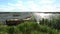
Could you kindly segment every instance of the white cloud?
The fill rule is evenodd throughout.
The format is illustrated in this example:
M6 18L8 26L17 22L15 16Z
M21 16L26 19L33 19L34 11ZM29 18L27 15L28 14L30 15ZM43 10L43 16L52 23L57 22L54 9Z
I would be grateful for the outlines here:
M19 11L23 8L23 2L22 1L18 1L16 4L8 3L9 6L14 7L14 9L10 11L16 11L14 10L18 11L17 10ZM19 9L20 9L20 10L19 10Z
M49 4L48 6L48 4L44 4L41 6L35 3L33 2L35 1L31 1L27 2L28 4L27 5L31 10L28 11L40 11L44 12L53 11L55 10L55 7L54 6Z
M49 4L54 3L55 0L40 0L39 3L44 4Z
M57 7L55 7L55 11L59 11L60 13L60 3L54 5Z
M0 10L4 10L7 11L8 10L8 11L33 11L36 12L36 11L48 12L48 11L51 11L52 12L52 11L60 11L60 8L59 7L60 7L59 3L58 5L55 5L56 6L52 5L55 2L55 0L37 0L37 1L40 1L36 3L34 0L31 0L24 3L22 0L21 1L20 0L19 1L17 1L17 3L13 4L12 3L8 3L8 4L10 7L7 8L0 8ZM59 6L58 5L59 5ZM58 8L57 7L58 7Z
M7 4L13 7L22 7L23 6L23 2L21 1L19 1L15 4L9 3Z
M15 9L11 7L8 8L0 8L0 11L9 11Z
M35 11L39 10L39 9L38 5L33 2L35 1L28 1L26 7L27 5L26 9L27 7L31 10L28 11Z

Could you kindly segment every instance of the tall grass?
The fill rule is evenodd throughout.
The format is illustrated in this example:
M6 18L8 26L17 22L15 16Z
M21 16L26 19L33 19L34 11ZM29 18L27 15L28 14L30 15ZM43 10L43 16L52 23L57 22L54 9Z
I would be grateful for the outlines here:
M0 23L0 34L60 34L60 15L58 18L57 16L55 20L52 16L52 20L46 19L42 19L40 22L40 24L38 24L34 21L24 21L24 23L19 24L15 26L2 25Z
M37 24L36 22L32 21L25 21L25 22L20 24L16 26L10 26L4 25L0 25L0 34L60 34L59 32L60 32L59 30L52 28L46 25Z
M51 20L47 19L43 19L40 21L40 25L46 25L53 28L58 29L60 29L60 24L59 26L60 22L60 16L56 17L52 17L52 19Z

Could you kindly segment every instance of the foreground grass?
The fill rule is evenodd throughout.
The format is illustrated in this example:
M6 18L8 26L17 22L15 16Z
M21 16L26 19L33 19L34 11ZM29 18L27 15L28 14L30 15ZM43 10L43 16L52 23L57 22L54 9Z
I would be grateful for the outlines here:
M10 26L4 25L0 25L0 34L10 34L8 33L13 34L59 34L60 31L56 29L49 27L45 25L41 25L36 23L37 22L31 21L26 21L23 23L19 24L16 26Z

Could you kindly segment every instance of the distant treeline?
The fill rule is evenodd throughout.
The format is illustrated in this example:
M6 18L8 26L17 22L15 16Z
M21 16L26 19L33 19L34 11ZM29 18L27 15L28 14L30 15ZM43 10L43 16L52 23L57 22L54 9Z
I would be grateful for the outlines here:
M40 13L47 13L56 14L60 14L60 12L37 12Z
M18 13L16 14L21 13L35 13L33 12L0 12L0 14L5 14L14 13ZM60 14L60 12L36 12L39 13L49 13L56 14Z
M18 14L23 13L27 13L27 14L31 12L0 12L0 14L11 14L9 13Z

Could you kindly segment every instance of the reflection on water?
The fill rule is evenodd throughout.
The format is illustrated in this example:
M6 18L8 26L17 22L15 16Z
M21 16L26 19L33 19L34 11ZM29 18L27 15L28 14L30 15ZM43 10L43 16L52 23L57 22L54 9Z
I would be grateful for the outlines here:
M56 17L60 16L60 14L56 13L58 14L54 13L56 14L52 13L33 13L34 17L37 21L39 24L39 20L42 20L42 18L51 20L52 18L57 19Z
M55 20L56 18L56 17L60 16L60 14L58 13L35 13L23 12L14 12L16 13L12 12L10 13L0 13L0 21L3 21L7 19L17 18L21 19L25 18L29 16L31 16L32 13L34 17L37 21L38 23L40 19L41 20L43 19L41 18L48 19L52 19L52 16Z
M37 18L43 18L48 19L52 17L56 17L60 16L60 14L56 14L48 13L34 13L34 16Z

